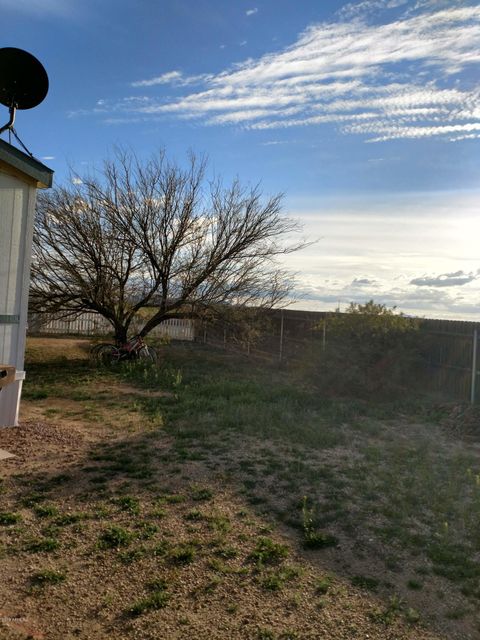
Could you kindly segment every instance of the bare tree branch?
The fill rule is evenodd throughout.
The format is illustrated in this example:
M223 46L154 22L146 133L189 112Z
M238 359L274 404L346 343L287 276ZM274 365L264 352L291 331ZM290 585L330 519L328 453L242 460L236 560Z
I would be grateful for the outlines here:
M220 181L209 183L205 180L206 161L191 154L186 170L169 162L163 152L143 163L131 152L117 150L113 158L106 161L100 175L83 178L81 183L44 192L39 197L34 238L31 295L31 307L35 310L76 314L86 310L96 311L110 321L118 340L125 340L131 323L143 306L154 306L154 313L144 324L140 334L144 336L167 318L194 316L209 308L218 308L223 305L271 307L284 301L291 289L293 278L279 267L277 260L282 255L300 249L304 244L284 245L285 236L298 230L297 224L281 214L282 194L264 200L259 187L244 189L237 180L225 188Z

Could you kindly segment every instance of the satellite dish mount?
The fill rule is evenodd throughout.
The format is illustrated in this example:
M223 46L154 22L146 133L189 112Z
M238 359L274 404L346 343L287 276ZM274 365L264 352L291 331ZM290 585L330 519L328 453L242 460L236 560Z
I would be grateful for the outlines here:
M6 124L1 127L0 128L0 134L7 130L12 129L15 121L16 109L17 108L15 105L11 105L9 109L9 120Z
M11 130L16 135L13 127L17 109L29 109L37 106L43 101L47 94L49 86L48 76L42 64L31 54L21 49L10 47L0 49L0 103L9 108L9 121L4 125L0 127L0 134L7 130Z

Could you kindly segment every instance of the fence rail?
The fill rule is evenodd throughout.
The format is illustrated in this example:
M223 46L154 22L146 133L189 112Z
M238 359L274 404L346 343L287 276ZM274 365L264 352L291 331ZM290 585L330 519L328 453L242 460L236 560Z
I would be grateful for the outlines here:
M106 336L112 333L112 327L108 321L98 314L93 313L84 313L74 318L62 318L47 314L31 314L29 318L28 329L30 333L52 335ZM195 336L195 328L193 320L174 318L162 323L153 329L149 335L156 337L164 337L174 340L180 340L193 341ZM140 330L140 326L132 325L131 330L132 334Z

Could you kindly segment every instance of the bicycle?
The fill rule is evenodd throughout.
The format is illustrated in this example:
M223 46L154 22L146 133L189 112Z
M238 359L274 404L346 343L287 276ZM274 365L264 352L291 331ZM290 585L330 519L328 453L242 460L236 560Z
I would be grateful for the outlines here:
M123 361L136 360L146 360L154 363L157 359L157 355L154 348L147 345L140 335L135 335L124 343L115 344L111 343L102 343L94 346L91 350L91 355L98 364L108 365L116 364Z

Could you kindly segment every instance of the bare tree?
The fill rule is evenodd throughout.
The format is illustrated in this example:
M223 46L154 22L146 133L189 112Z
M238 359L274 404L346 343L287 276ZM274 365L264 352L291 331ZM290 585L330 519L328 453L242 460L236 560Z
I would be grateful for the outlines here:
M236 181L226 188L220 181L208 182L205 176L205 162L191 155L186 170L168 161L163 152L142 163L133 153L117 150L113 159L106 161L100 174L41 194L38 202L32 262L31 309L74 315L86 311L96 311L111 323L117 340L124 341L133 320L145 306L155 307L153 313L145 321L140 333L144 336L166 319L197 316L206 310L233 305L273 307L285 299L291 289L292 277L280 268L277 261L279 256L300 249L301 244L284 246L285 235L298 229L296 224L281 215L281 194L264 200L259 188L245 189Z

